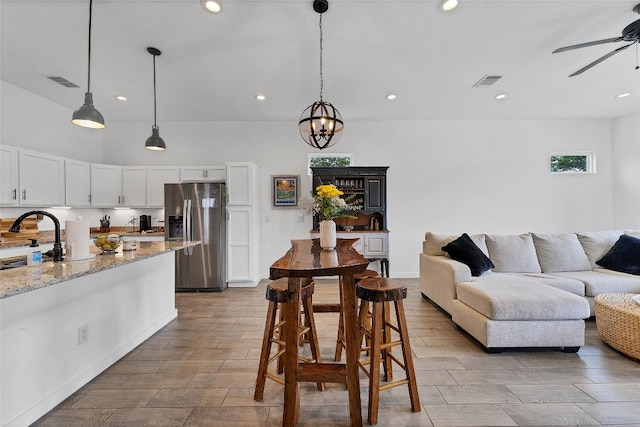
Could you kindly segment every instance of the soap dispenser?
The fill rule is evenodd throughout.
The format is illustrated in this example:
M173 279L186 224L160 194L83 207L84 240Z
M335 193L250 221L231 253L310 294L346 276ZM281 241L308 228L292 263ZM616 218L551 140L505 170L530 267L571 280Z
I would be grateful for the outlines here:
M39 246L36 239L30 239L31 241L27 255L27 265L38 265L42 263L42 255L41 250L37 249Z

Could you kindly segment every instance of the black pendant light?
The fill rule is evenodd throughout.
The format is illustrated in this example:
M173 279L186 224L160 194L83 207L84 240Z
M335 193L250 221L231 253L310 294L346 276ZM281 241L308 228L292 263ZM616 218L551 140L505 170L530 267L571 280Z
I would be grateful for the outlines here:
M82 127L97 129L101 129L105 128L105 123L102 114L94 108L92 94L90 90L91 52L91 37L92 15L92 0L89 0L89 26L88 49L88 74L87 91L85 95L84 103L78 110L74 111L72 118L72 123Z
M148 47L147 50L153 57L153 64L154 76L153 80L154 92L154 124L152 127L152 135L147 139L145 144L145 148L151 150L162 151L166 150L166 146L164 141L159 135L159 129L157 125L156 116L156 56L161 55L161 51L153 47Z
M323 49L322 14L327 11L329 6L327 0L313 0L313 10L320 14L319 26L320 28L320 100L315 102L304 110L300 118L299 125L299 130L302 137L306 143L313 147L321 150L336 144L342 134L344 126L341 116L337 109L330 103L324 101L322 97L323 91Z

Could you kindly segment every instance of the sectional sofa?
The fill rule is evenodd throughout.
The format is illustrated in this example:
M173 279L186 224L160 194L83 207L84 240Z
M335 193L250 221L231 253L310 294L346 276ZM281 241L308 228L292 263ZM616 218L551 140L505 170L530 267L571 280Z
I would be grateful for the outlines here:
M640 293L640 232L632 231L611 230L595 232L555 234L526 233L518 235L464 234L460 236L426 233L420 258L420 283L423 296L447 312L458 326L472 336L490 353L513 347L560 347L566 352L576 352L584 343L585 319L594 315L594 297L600 293L617 292Z

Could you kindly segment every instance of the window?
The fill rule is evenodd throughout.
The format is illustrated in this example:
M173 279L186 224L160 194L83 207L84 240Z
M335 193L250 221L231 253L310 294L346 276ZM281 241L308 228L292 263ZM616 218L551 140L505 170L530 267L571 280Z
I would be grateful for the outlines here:
M308 154L308 175L312 175L311 167L342 167L353 166L354 164L353 154L343 154L336 153L334 154L325 153L321 154Z
M581 174L592 174L596 173L596 169L595 152L563 152L561 153L552 153L550 159L550 172L554 174L558 173Z

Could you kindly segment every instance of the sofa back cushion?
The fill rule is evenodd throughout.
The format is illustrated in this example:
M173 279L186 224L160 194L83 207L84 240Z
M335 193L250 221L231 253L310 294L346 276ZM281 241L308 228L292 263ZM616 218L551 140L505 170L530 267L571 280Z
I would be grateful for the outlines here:
M591 270L591 265L583 248L578 239L577 235L573 233L555 234L543 234L533 233L533 239L539 263L543 273L548 273Z
M577 233L577 236L586 254L592 269L601 267L596 264L596 261L603 257L613 246L623 233L623 230L607 230L609 231L586 232Z
M441 248L445 246L458 238L458 235L453 235L437 234L429 232L425 232L425 239L423 242L423 253L434 256L449 256ZM485 241L485 234L478 234L469 236L476 246L486 255L488 255L488 250Z
M536 253L531 234L530 233L518 235L485 235L486 243L489 253L489 257L494 265L493 272L499 272L536 273L541 273L541 270Z

